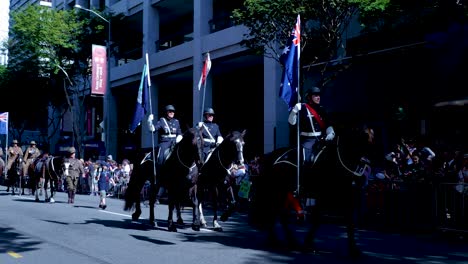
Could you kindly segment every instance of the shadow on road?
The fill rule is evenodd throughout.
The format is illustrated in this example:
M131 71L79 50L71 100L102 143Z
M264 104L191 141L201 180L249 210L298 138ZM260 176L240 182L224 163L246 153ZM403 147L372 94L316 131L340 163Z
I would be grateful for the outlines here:
M34 240L30 237L23 234L17 233L14 229L6 227L0 227L0 252L2 253L13 252L18 253L30 251L35 250L40 249L37 247L41 242Z

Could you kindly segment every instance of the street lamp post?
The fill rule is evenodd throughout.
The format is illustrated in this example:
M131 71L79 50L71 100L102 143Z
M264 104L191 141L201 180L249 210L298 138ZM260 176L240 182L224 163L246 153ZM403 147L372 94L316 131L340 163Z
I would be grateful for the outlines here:
M106 45L107 65L107 74L106 89L104 95L103 115L104 123L105 140L105 145L107 153L105 154L109 154L110 142L110 97L111 82L110 81L110 51L111 29L111 24L110 20L105 18L101 15L93 10L85 8L78 4L77 3L74 7L78 9L84 10L92 13L104 21L108 24L108 37Z

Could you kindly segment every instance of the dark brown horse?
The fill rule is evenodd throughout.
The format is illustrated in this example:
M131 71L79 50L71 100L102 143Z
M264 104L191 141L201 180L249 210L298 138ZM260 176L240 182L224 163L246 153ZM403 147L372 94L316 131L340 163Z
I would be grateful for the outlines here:
M177 209L178 222L183 223L181 216L180 209L181 204L189 198L189 189L193 186L191 178L191 174L194 164L201 164L200 153L200 134L197 129L191 128L185 132L181 141L175 145L171 153L158 172L158 185L167 188L169 206L168 225L169 231L176 231L175 225L173 219L173 210ZM149 221L150 225L155 226L154 206L157 192L155 166L152 152L140 154L136 161L134 161L134 166L126 192L124 210L129 211L134 209L132 216L132 220L137 221L141 215L140 194L142 189L146 181L150 181L149 200L149 208L150 212Z
M45 198L44 197L45 202L55 203L54 196L58 188L59 180L61 178L63 167L62 168L63 160L63 156L51 156L47 155L43 155L35 160L28 169L28 173L30 177L30 186L32 191L35 195L35 199L38 203L40 193L44 192ZM50 196L48 195L50 190Z
M12 189L12 194L15 195L15 189L17 189L19 193L21 188L22 190L23 188L23 195L24 193L24 189L25 181L23 180L22 173L22 168L23 170L22 163L22 157L19 156L21 155L17 155L10 168L7 172L7 188L6 192L9 192L10 188Z
M261 172L254 185L254 195L249 217L252 225L267 232L269 236L268 242L281 242L278 238L275 228L276 222L280 222L286 237L288 247L297 248L298 246L303 250L316 252L314 240L324 212L332 208L340 212L347 229L349 255L353 257L359 256L361 252L357 245L355 237L355 224L363 185L367 174L371 171L365 151L373 141L373 131L367 128L363 129L344 129L338 130L334 141L325 143L320 154L313 165L307 168L301 164L299 178L299 194L297 194L297 181L298 177L297 162L297 148L284 148L276 150L262 157L261 162ZM290 228L291 220L292 203L291 198L293 193L307 213L310 224L302 245L298 242L294 231ZM333 202L339 201L339 206Z
M228 191L231 183L230 176L230 170L233 164L244 164L243 150L245 142L244 138L246 131L233 131L226 136L221 144L213 150L209 158L201 167L198 176L195 180L196 186L194 194L196 199L193 201L197 203L195 214L196 219L193 228L195 230L199 230L200 226L205 226L206 222L203 213L202 203L210 201L213 211L213 227L215 231L222 231L222 228L218 221L218 207L221 197L228 197L231 195ZM221 220L225 221L230 213L232 208L228 208L223 215ZM234 202L233 198L228 200ZM227 205L233 206L231 203Z

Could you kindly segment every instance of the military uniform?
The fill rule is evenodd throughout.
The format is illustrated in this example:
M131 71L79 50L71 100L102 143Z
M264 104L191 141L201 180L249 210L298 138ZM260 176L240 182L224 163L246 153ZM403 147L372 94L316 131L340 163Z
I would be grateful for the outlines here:
M159 140L157 156L157 162L160 166L164 161L166 151L182 139L182 135L179 121L175 118L162 117L158 121L154 129L158 132L158 140ZM171 111L175 112L175 108L171 105L169 105L165 108L167 112Z
M80 160L75 158L73 154L75 153L75 148L71 147L68 152L69 152L69 156L64 159L63 166L63 174L65 178L67 184L68 198L68 203L74 203L74 199L77 188L79 177L83 177L81 176L84 175L84 169L83 164Z
M19 157L23 157L23 152L21 148L17 145L18 143L17 139L12 141L13 146L10 146L8 149L8 156L7 167L7 171L10 169L14 161Z
M3 169L5 165L4 158L4 152L2 147L0 147L0 167L2 170L0 173L0 174L3 173Z
M198 125L202 132L203 142L203 160L206 161L210 152L218 145L224 140L222 136L218 125L212 121L212 119L208 120L208 115L212 116L215 114L213 108L208 108L204 110L205 121L198 124Z
M316 103L306 102L308 103L297 104L290 113L288 121L292 125L296 125L297 119L297 115L299 116L299 120L300 142L302 149L303 161L306 163L313 163L315 157L320 149L317 147L325 135L327 140L333 139L334 135L333 129L327 121L326 113L323 108L323 107ZM306 97L313 95L320 95L320 88L315 87L306 91Z
M28 173L28 169L36 158L38 158L40 155L40 151L36 146L36 145L35 141L32 141L31 140L30 145L26 150L23 157L23 161L26 163L23 166L23 175L27 175Z

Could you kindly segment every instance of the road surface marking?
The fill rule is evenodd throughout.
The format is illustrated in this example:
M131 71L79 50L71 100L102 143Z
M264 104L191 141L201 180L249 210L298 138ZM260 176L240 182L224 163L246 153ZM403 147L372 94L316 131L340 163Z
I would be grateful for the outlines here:
M105 213L117 215L121 216L130 217L132 217L130 215L122 214L109 211L106 211L102 210L99 212Z
M9 251L6 253L15 258L21 258L23 257L19 254L12 251Z

